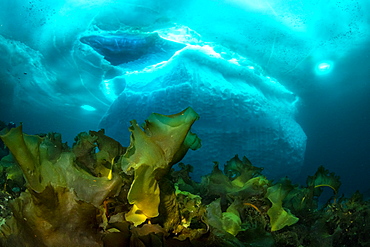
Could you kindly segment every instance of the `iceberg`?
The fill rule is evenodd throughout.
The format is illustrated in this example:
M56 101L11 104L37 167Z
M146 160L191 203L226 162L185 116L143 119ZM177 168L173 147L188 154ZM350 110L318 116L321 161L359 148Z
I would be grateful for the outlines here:
M100 122L100 127L105 129L107 134L120 141L125 145L124 141L128 139L127 131L129 120L135 119L139 122L143 122L148 114L159 111L163 114L172 114L190 106L202 117L193 127L202 141L202 148L188 155L182 162L194 165L194 175L196 179L212 170L214 161L224 163L236 154L248 157L255 166L261 166L265 168L265 175L276 177L288 174L293 176L299 172L303 164L306 142L306 135L294 118L297 108L298 97L284 87L275 79L265 75L263 70L253 63L246 59L236 55L232 57L226 48L216 45L187 45L168 60L139 71L131 71L122 76L126 84L124 90L112 104Z

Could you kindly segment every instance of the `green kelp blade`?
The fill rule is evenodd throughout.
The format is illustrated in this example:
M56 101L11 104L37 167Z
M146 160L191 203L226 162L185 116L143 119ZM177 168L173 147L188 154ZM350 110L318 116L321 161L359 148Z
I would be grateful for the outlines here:
M238 211L236 208L235 202L234 202L227 208L226 212L222 212L220 202L221 202L220 198L218 198L207 206L207 223L213 227L214 227L220 230L223 230L235 236L242 230L241 226L242 222Z
M290 226L296 223L299 219L292 214L288 211L287 211L282 207L282 203L284 199L287 195L289 191L284 190L284 186L281 184L277 184L273 186L268 188L267 191L266 197L271 201L272 205L272 207L268 210L267 214L270 216L271 231L276 231L281 229L285 227L286 226Z
M340 177L335 175L335 173L331 172L323 167L324 166L320 166L314 175L315 176L309 176L307 179L307 185L315 188L322 187L329 187L333 190L335 194L337 194L340 187L341 186Z

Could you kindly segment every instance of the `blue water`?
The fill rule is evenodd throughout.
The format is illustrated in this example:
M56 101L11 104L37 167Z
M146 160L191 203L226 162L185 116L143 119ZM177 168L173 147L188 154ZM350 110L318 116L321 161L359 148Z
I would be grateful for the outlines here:
M143 121L150 111L166 114L177 113L189 104L201 115L201 120L193 126L204 141L203 151L189 153L189 162L198 162L201 156L208 162L195 172L198 177L211 170L213 160L225 161L237 153L248 156L254 165L265 167L269 177L287 175L301 183L321 165L341 176L342 182L341 191L347 193L357 190L367 193L370 188L368 180L370 160L369 152L370 142L370 61L370 4L367 0L335 1L290 0L220 1L213 0L161 1L51 1L2 0L0 6L0 121L23 123L25 133L60 132L70 145L79 132L103 127L115 138L128 145L127 122L133 118ZM100 35L95 44L81 41L93 35ZM130 102L130 106L119 108L126 102ZM177 85L182 91L171 91ZM165 92L172 92L170 101ZM107 39L113 36L123 39Z

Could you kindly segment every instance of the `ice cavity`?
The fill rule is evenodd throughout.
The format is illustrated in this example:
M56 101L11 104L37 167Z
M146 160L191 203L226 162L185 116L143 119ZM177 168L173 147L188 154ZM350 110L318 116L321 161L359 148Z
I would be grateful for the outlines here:
M247 156L254 165L264 167L266 176L274 177L297 174L302 168L306 144L306 135L294 118L296 110L298 98L274 79L266 76L258 66L245 59L238 57L231 57L220 47L188 45L187 47L179 51L168 61L141 71L130 72L124 75L126 85L125 89L113 103L101 121L100 126L106 130L107 134L119 140L127 145L129 138L129 120L134 119L141 123L151 112L157 112L163 114L174 114L190 106L202 117L194 124L193 130L202 140L202 148L194 152L189 152L183 161L194 166L194 173L197 178L201 175L208 173L212 168L214 160L222 164L237 154Z

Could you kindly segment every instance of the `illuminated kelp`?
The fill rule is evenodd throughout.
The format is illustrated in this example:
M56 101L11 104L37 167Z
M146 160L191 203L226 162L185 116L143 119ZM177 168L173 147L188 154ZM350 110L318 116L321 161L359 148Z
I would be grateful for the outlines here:
M152 113L142 127L131 120L131 144L126 148L105 135L103 130L79 133L72 148L63 143L59 134L51 133L44 135L27 135L22 132L22 125L12 129L6 128L2 131L0 137L11 153L0 160L3 190L0 194L1 204L0 246L102 246L106 247L125 246L296 246L369 246L370 211L369 202L364 201L360 193L355 193L351 198L337 197L340 185L339 177L322 167L312 176L308 177L306 186L293 185L287 177L277 182L271 181L261 174L262 169L254 166L246 157L240 158L236 156L226 163L222 171L216 162L213 169L199 184L190 178L191 166L180 163L177 172L171 167L181 160L189 149L200 148L200 139L189 130L199 116L190 107L177 114L168 116ZM324 188L330 188L335 192L327 203L319 206L318 200Z
M189 132L192 124L198 119L198 115L190 108L189 108L175 115L167 116L157 114L153 114L149 117L144 126L143 131L136 122L132 120L130 129L131 133L131 143L127 151L120 159L122 169L126 174L134 173L134 180L128 193L128 202L134 205L126 215L126 219L133 222L135 226L143 223L146 219L155 217L159 215L158 208L160 201L160 190L158 182L169 170L171 166L181 160L189 149L196 149L200 147L200 141L197 136Z
M48 135L44 137L27 135L22 132L22 125L0 136L13 155L25 178L27 190L11 203L13 215L2 228L3 242L5 246L27 246L26 243L32 246L58 246L62 245L99 246L101 242L98 227L103 218L98 217L103 202L107 197L117 195L122 185L122 179L116 173L111 181L104 177L96 177L75 164L76 157L73 152L64 149L58 137L54 139L55 135Z

